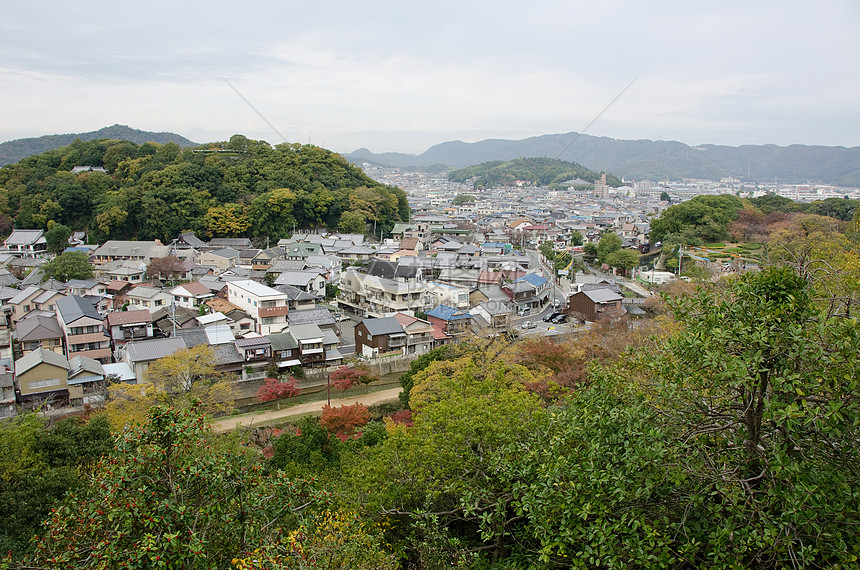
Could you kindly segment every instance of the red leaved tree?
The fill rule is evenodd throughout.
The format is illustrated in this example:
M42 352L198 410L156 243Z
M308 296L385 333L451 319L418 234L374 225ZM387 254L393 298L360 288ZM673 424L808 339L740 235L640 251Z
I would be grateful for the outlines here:
M297 396L300 393L297 387L295 378L291 376L288 380L283 382L276 378L265 378L264 383L258 390L256 396L261 402L265 402Z
M352 405L345 405L338 408L333 408L328 405L323 407L320 421L320 425L330 433L332 433L342 441L346 441L351 436L359 437L361 434L356 434L357 430L367 424L371 418L368 409L362 403L356 403Z
M363 368L358 368L346 366L341 366L331 373L329 377L331 385L337 389L344 391L360 383L368 384L377 378L368 370Z

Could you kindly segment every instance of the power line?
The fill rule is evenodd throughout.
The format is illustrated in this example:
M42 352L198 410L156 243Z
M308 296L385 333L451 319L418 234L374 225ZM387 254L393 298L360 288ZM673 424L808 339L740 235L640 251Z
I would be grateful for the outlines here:
M222 77L223 81L251 108L285 143L289 141L274 127L272 123L267 120L250 102L250 101L243 96L227 79Z
M574 138L558 155L556 161L602 116L638 79L640 77L637 75L597 116L583 129Z

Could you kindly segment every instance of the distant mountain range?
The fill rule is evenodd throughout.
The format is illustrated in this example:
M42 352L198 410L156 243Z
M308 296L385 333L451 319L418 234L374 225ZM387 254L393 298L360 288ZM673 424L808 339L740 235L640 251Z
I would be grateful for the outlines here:
M41 137L17 139L0 144L0 166L17 162L24 158L66 146L78 139L85 141L101 139L112 139L129 141L139 144L150 142L161 144L172 142L182 147L195 146L199 145L175 133L163 132L151 132L134 129L124 125L115 125L90 132L73 134L46 135Z
M473 143L454 141L438 144L419 155L396 153L375 154L363 148L343 156L357 164L365 161L385 166L427 168L445 166L455 169L491 161L505 161L523 157L550 157L578 163L592 170L606 172L634 180L677 180L687 178L719 179L730 176L752 182L806 183L811 182L849 187L860 187L860 147L851 147L748 145L737 147L714 145L689 146L675 141L623 140L570 133L545 135L519 140L490 139Z

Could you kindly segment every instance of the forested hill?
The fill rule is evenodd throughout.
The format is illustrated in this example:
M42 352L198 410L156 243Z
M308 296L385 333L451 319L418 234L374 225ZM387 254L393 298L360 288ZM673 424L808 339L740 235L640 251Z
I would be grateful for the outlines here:
M464 168L449 173L449 179L458 182L464 182L474 178L474 187L481 188L503 185L515 185L518 181L533 185L544 186L577 179L593 183L601 178L601 174L578 164L549 158L519 158L511 161L494 161ZM622 181L613 175L607 174L607 184L614 187L622 186Z
M126 140L139 144L150 142L160 144L175 143L181 147L197 146L197 144L177 134L168 132L151 132L131 128L125 125L116 124L95 131L73 134L59 134L30 138L25 138L4 142L0 146L0 166L17 162L24 158L66 146L78 139L85 141L104 139Z
M442 164L454 169L491 161L507 161L522 157L542 157L557 158L586 165L590 168L637 180L649 179L654 180L693 178L717 179L730 176L754 182L776 180L786 183L802 183L813 182L852 187L860 187L860 147L749 145L734 147L718 145L691 146L677 141L647 140L622 140L568 132L563 134L549 134L518 140L489 139L472 143L450 141L435 145L420 155L397 153L375 154L364 148L345 155L348 160L359 162L364 161L395 167L429 167Z
M0 169L0 231L10 227L44 229L51 220L77 230L88 230L93 242L108 239L173 239L182 231L194 231L201 237L267 237L275 240L289 235L295 229L324 228L360 234L374 227L376 233L389 231L397 221L407 221L410 212L405 193L398 188L380 185L334 152L314 146L286 143L274 146L235 134L229 142L213 143L194 149L183 149L173 142L162 145L113 140L74 141L71 145L28 158ZM107 170L72 174L74 166L97 166Z

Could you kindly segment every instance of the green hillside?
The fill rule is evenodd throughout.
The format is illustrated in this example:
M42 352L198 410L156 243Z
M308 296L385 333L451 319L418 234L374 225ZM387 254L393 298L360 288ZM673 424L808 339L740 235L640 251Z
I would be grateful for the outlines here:
M51 150L55 150L72 143L77 139L84 141L103 139L125 140L140 144L151 142L159 144L175 143L182 147L196 146L197 144L177 134L168 132L153 132L134 129L124 125L115 124L95 131L80 133L47 135L39 137L18 139L0 143L0 166L17 162L21 159Z
M214 143L195 149L183 149L174 142L162 145L115 140L74 141L71 145L24 159L18 163L0 168L0 228L46 228L51 220L77 230L88 230L92 239L174 239L181 231L194 231L202 237L265 237L276 239L290 235L294 229L327 228L348 232L389 231L396 222L409 220L409 208L404 191L376 183L337 154L315 146L285 143L275 146L236 135L228 142ZM71 173L75 166L105 167L106 172Z
M592 183L600 179L601 173L596 172L575 163L547 158L519 158L511 161L491 161L457 170L449 173L449 179L458 182L464 182L474 179L474 187L479 188L504 185L509 186L524 181L529 185L542 186L559 183L578 178ZM622 185L622 181L613 175L607 175L607 182L610 186L617 187Z

